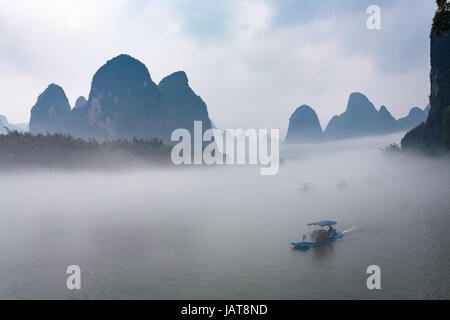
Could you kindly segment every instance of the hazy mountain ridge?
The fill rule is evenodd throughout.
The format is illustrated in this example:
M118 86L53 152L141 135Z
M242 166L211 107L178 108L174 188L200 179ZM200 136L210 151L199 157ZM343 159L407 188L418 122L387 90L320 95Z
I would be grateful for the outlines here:
M366 96L356 91L350 95L346 110L343 114L333 116L323 133L314 108L305 105L297 108L290 118L288 132L286 136L285 142L290 143L308 143L366 137L366 136L387 135L395 132L406 131L416 126L425 121L429 110L428 106L423 110L417 107L413 107L407 116L396 120L383 104L378 111L373 104Z
M84 96L79 96L81 97L77 98L76 103L75 101L74 109L80 108L84 107L87 103L88 102Z
M414 107L410 110L409 114L405 117L398 119L398 122L401 128L401 130L409 130L415 127L425 121L429 113L430 108L429 105L423 110L418 107Z
M147 139L155 137L169 141L172 131L178 128L185 128L193 132L193 122L199 120L203 122L203 131L212 127L206 104L190 87L186 73L180 70L165 77L157 84L153 81L147 68L142 62L128 55L122 54L108 61L94 74L88 99L80 95L72 109L62 87L52 83L39 97L31 111L30 126L31 133L65 133L84 138L97 138L106 140L122 138L129 139L134 137ZM364 95L358 92L350 94L345 112L332 118L323 131L314 108L304 105L298 108L290 117L288 130L285 141L289 143L309 143L356 138L375 135L383 135L411 129L426 120L428 107L424 110L417 107L412 108L407 116L396 120L384 105L378 111L371 101Z
M52 84L40 95L37 102L33 108L30 123L31 133L66 133L85 138L115 139L120 138L150 138L154 137L169 140L171 132L180 127L190 129L194 120L202 120L206 129L211 127L206 104L189 86L187 77L184 72L177 72L163 79L159 86L154 83L146 66L138 60L128 55L122 54L108 61L94 74L88 101L83 97L78 98L73 109L71 109L63 89L56 85Z

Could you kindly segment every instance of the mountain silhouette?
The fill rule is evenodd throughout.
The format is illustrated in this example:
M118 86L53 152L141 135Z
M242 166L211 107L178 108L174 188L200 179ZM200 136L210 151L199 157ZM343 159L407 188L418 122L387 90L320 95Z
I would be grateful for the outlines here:
M174 129L183 128L187 129L191 132L193 132L193 125L194 121L202 121L203 131L212 128L205 102L190 88L187 76L184 71L178 71L162 79L158 86L163 98L164 105L167 113L167 118L166 127L171 133Z
M323 132L320 125L319 119L315 111L310 107L306 105L302 105L296 109L289 119L289 125L288 130L285 141L287 143L311 143L318 142L322 141L324 137Z
M428 105L424 110L423 110L418 107L414 107L412 108L407 116L403 118L398 119L398 122L401 130L404 131L410 130L425 121L426 121L428 115L429 109Z
M80 108L84 107L87 103L87 101L85 97L81 96L76 100L74 107L74 109Z
M87 134L107 138L159 137L158 117L164 112L161 95L156 85L152 80L146 66L136 59L128 55L120 55L110 60L95 73L92 82L91 89L86 107L85 114L88 127Z
M397 124L384 105L379 112L364 94L356 92L350 95L346 111L340 115L333 117L328 124L324 133L326 138L330 140L335 140L362 137L372 135L389 133L396 130Z
M186 74L180 71L166 77L157 86L153 81L147 68L142 62L126 54L122 54L106 62L93 76L88 101L83 97L78 98L72 111L62 88L52 84L39 96L38 101L33 108L30 123L30 128L33 133L70 133L76 136L87 138L114 139L119 138L150 138L154 137L169 140L171 133L174 129L181 128L192 130L194 120L202 120L204 129L209 129L211 126L206 105L203 101L189 86Z
M383 105L378 112L376 133L379 134L388 134L399 130L399 125L397 121L391 114L385 106Z
M61 87L55 84L50 84L39 96L36 103L31 109L30 126L30 131L33 133L63 133L67 132L66 123L71 112L71 108L64 91Z
M395 119L383 104L378 111L365 95L355 92L350 95L346 110L344 113L334 116L329 122L324 133L322 131L319 120L316 113L311 107L304 105L296 109L289 119L289 126L285 141L287 143L314 143L324 141L358 138L376 135L384 135L402 131L406 131L418 125L426 119L429 108L429 105L423 110L417 107L413 107L407 116L398 120Z

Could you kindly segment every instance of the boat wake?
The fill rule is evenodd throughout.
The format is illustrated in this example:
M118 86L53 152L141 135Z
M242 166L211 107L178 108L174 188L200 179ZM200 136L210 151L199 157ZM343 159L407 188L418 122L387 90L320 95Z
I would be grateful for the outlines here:
M356 227L352 227L346 230L342 231L342 234L346 234L354 231L358 228L355 226Z

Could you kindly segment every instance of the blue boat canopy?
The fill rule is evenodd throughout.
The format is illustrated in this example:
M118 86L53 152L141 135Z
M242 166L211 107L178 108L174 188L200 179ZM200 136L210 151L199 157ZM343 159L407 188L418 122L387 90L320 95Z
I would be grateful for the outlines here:
M323 220L325 221L321 221L313 223L308 224L309 226L311 225L326 226L334 225L338 224L334 221L328 220Z

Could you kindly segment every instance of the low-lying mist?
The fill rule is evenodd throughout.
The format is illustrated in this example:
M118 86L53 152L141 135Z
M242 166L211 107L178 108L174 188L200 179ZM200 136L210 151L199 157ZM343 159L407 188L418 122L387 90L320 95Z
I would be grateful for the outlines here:
M446 159L433 160L410 155L384 155L379 149L393 142L399 142L401 134L389 136L313 145L283 146L281 151L284 162L276 176L260 176L258 166L180 167L98 171L55 172L49 171L0 172L0 257L0 298L50 298L59 299L95 298L211 299L394 298L448 298L450 291L450 234L447 230L450 223L450 162ZM300 240L307 223L325 219L336 220L338 231L345 231L344 237L330 244L305 251L293 250L289 243ZM82 274L82 291L66 290L66 267L79 264ZM369 291L366 286L366 267L374 264L380 266L382 274L382 290Z

